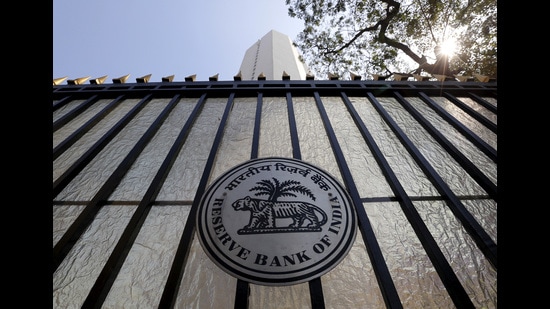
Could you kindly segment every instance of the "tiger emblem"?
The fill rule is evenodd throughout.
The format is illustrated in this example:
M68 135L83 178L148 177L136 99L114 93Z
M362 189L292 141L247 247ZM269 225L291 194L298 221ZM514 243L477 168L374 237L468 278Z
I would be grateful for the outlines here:
M275 219L280 218L290 218L294 221L287 227L292 228L306 228L309 230L320 230L320 227L327 222L327 214L319 207L309 203L300 201L279 201L273 202L265 200L251 198L250 195L246 197L239 199L232 203L232 207L238 211L250 211L251 213L249 224L244 226L244 230L271 229L277 228ZM317 213L321 215L323 219L319 220ZM305 225L307 219L309 223Z

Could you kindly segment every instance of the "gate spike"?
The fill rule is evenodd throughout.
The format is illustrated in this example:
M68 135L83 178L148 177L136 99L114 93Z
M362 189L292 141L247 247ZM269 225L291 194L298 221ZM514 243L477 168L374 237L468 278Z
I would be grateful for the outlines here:
M107 75L104 75L104 76L93 79L90 80L90 84L103 84L105 81L107 77Z
M138 78L136 78L136 82L139 83L148 83L152 74L149 74Z
M171 76L162 77L162 82L172 82L175 76L176 75L169 75Z
M69 77L66 76L64 77L58 78L54 78L53 80L53 84L54 86L59 85L63 82Z
M67 84L72 85L80 85L84 83L91 77L89 76L85 77L83 77L75 79L69 80L67 80Z
M129 74L122 76L118 78L113 78L112 81L113 83L117 84L121 83L125 83L128 78L129 78L130 74Z

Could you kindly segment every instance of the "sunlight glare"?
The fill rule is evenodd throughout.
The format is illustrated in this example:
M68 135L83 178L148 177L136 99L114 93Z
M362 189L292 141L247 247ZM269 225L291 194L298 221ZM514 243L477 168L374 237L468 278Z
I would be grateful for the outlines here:
M453 39L448 39L442 43L441 48L441 53L442 53L447 56L450 57L454 54L456 47L456 41Z

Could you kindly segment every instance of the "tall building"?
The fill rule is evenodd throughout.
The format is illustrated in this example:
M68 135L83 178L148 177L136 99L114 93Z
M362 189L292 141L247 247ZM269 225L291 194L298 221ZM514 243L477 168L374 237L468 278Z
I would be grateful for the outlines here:
M308 72L306 65L300 59L298 51L288 36L275 30L271 30L249 48L245 52L240 68L241 78L244 80L256 80L262 73L267 80L280 80L284 72L289 75L290 79L302 80L306 79L306 75Z
M271 71L262 66L266 80L258 79L257 71L246 73L251 80L174 81L172 77L150 83L148 76L129 83L125 77L106 84L103 77L86 82L75 79L63 86L56 79L52 90L53 172L53 308L245 308L257 309L298 308L497 308L497 80L374 80L304 79L299 70L278 63ZM261 45L278 46L285 38L272 31L261 40ZM269 59L297 59L290 52ZM282 79L282 70L301 79ZM280 200L266 194L278 191Z

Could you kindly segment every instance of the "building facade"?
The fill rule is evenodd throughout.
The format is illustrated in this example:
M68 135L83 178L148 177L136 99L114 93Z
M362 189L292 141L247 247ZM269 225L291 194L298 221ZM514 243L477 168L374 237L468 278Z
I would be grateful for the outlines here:
M429 308L497 308L497 82L333 80L282 79L276 69L272 79L259 80L255 72L249 80L217 81L183 81L102 83L53 85L53 308ZM263 285L228 274L205 252L197 234L197 211L206 192L217 179L236 166L260 158L287 158L313 164L333 176L349 195L357 218L356 235L350 250L330 271L310 280L294 284Z
M268 80L278 80L282 78L284 72L288 75L290 79L305 80L308 72L307 66L301 61L298 51L288 36L275 30L271 30L254 44L246 50L239 71L243 80L255 80L262 76Z

